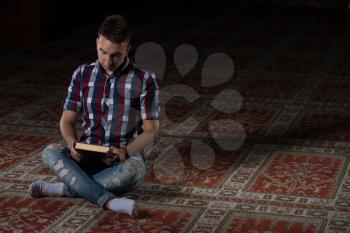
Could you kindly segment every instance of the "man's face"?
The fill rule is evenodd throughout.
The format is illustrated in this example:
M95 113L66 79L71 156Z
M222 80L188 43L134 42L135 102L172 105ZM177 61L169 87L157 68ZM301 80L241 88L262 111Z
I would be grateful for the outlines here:
M100 34L96 41L98 58L103 68L105 69L108 74L112 74L123 62L129 51L129 42L115 43L112 42L105 37L101 35Z

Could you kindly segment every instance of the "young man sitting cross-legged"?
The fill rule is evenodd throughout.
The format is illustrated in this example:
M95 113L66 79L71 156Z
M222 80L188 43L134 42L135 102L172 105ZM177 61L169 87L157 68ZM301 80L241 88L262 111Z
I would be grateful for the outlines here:
M43 181L38 181L31 183L28 190L32 197L53 196L82 197L106 209L131 215L135 213L135 201L118 195L141 186L147 169L143 151L145 147L154 142L159 130L159 111L158 88L154 74L135 65L128 57L130 46L131 35L125 18L119 15L113 15L106 18L101 24L96 41L98 60L90 65L83 65L76 69L72 77L60 122L60 131L67 145L51 144L43 151L42 156L44 162L48 167L62 182L56 183L50 183ZM108 157L96 157L74 149L74 145L77 141L109 147ZM78 141L75 127L76 123L81 116L84 133Z

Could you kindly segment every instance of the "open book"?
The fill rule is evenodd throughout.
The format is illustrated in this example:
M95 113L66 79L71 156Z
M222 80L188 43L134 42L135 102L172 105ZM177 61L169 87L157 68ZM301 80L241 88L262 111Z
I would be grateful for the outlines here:
M109 147L102 146L98 145L89 144L78 142L76 142L74 146L75 149L84 152L101 153L105 156L109 150Z

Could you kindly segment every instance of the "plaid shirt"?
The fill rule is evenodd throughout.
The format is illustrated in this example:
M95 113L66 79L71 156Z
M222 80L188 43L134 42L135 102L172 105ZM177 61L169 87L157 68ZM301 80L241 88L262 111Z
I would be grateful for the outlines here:
M77 68L74 73L68 90L68 94L64 104L64 109L83 113L82 114L84 133L79 140L87 142L86 143L103 145L108 146L124 147L131 141L133 137L142 133L142 120L158 120L159 114L159 102L158 95L159 91L154 74L138 67L127 58L117 71L110 75L106 74L98 60L90 65L83 65Z

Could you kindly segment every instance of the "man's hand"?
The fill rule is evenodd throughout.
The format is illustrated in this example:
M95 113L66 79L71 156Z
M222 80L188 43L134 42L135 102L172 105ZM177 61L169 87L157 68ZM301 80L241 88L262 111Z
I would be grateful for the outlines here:
M107 158L101 160L108 165L111 165L118 161L123 161L127 159L127 155L126 150L125 148L118 148L111 146L108 152L107 153Z
M79 151L74 148L74 143L70 145L69 146L69 147L71 154L72 159L78 162L81 162L87 159L87 156L85 156L79 152Z

